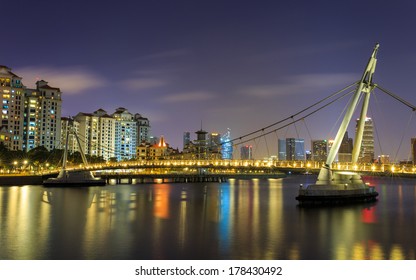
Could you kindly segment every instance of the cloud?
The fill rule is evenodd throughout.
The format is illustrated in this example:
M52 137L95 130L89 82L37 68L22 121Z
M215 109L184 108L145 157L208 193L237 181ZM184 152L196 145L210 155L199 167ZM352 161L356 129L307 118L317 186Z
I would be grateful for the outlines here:
M203 91L194 91L190 92L180 93L175 94L171 94L161 99L162 102L184 102L203 101L211 99L215 97L211 92Z
M282 82L278 84L255 85L247 87L241 90L246 95L266 98L276 96L302 94L319 90L327 90L334 86L339 86L340 88L352 83L356 80L359 80L357 75L346 73L341 74L311 74L297 75L288 77Z
M153 78L138 78L136 79L132 79L124 80L122 83L127 89L132 90L143 90L148 89L161 87L169 83L165 80Z
M16 73L23 78L23 83L29 88L35 86L36 81L40 80L44 80L48 82L50 86L59 88L66 94L71 95L80 94L94 88L104 87L107 83L104 79L100 77L95 73L83 67L60 68L46 67L24 67L26 68L16 69Z

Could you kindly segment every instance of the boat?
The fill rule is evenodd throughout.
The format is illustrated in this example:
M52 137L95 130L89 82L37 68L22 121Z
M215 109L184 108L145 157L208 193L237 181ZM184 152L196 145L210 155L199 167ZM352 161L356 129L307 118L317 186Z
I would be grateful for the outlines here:
M43 181L43 185L46 187L77 187L98 186L102 186L106 185L106 180L104 179L94 177L93 172L86 170L68 170L67 167L68 141L70 133L74 134L77 141L84 165L86 167L88 163L84 154L78 137L76 133L70 129L68 129L66 139L66 143L64 152L62 168L56 178L49 178Z
M363 100L359 121L357 127L355 141L352 152L352 164L356 164L358 161L363 135L365 121L369 102L370 94L376 86L372 80L377 61L376 56L380 44L376 44L362 76L361 80L357 84L357 88L346 111L342 122L327 157L325 164L321 168L316 183L306 187L300 186L298 195L296 198L300 204L335 204L357 202L371 202L376 201L379 194L375 190L375 188L364 183L359 173L334 170L332 166L339 149L348 126L360 100Z

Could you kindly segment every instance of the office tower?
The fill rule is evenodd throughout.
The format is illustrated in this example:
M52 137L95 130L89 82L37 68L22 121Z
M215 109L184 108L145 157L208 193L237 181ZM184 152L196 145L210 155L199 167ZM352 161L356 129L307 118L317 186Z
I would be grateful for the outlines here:
M416 138L411 138L411 148L412 158L413 164L416 164Z
M286 160L305 160L305 158L304 139L288 138L286 138Z
M115 148L116 156L118 160L127 160L131 159L136 158L137 140L137 124L135 120L133 114L129 113L127 109L121 107L116 109L115 113L112 114L112 117L116 119L115 134Z
M251 160L253 159L252 154L252 146L250 145L245 145L240 148L240 154L241 160Z
M284 139L278 139L278 160L285 161L286 159L286 140Z
M325 162L327 158L328 154L328 141L326 140L313 140L311 141L312 153L312 160L314 161L321 162Z
M373 123L372 119L367 117L365 120L363 134L362 142L360 151L358 161L364 163L372 163L374 160L374 144L373 127ZM359 120L358 118L356 128L357 128Z
M231 160L233 157L233 144L231 140L231 133L230 129L227 129L227 132L221 136L220 143L221 141L221 151L222 159Z

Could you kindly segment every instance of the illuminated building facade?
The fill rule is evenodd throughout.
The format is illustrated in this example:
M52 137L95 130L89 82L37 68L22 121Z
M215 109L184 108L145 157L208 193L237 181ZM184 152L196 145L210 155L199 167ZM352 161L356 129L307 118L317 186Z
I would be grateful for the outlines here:
M62 103L61 96L61 92L59 88L49 86L47 81L41 80L36 83L36 89L26 88L22 82L22 78L14 74L11 69L5 66L0 66L0 91L2 108L0 132L0 141L11 150L19 150L28 151L39 146L44 146L47 150L52 150L60 146L61 134L61 107Z
M59 88L49 86L47 82L43 80L36 82L37 87L36 90L39 94L39 103L40 107L39 114L39 124L38 131L39 129L38 140L35 146L44 146L46 149L51 150L60 147L61 135L61 107L62 105L61 92ZM29 120L33 118L30 116L25 116L25 120L29 117Z
M79 122L67 117L61 117L61 144L60 149L65 149L66 139L68 131L73 131L79 135ZM71 154L75 152L79 152L79 150L77 142L75 137L73 133L70 133L68 139L68 152Z
M149 119L144 117L140 114L138 114L138 113L134 115L134 118L136 122L137 126L137 144L146 143L150 141L150 134L151 128L150 124Z
M21 150L23 142L23 120L24 98L24 87L22 83L22 78L13 73L10 68L0 65L0 90L2 110L1 113L0 140L5 146L11 150Z
M129 113L127 109L121 107L116 109L115 113L112 114L112 117L116 120L115 127L115 150L116 156L118 161L131 159L136 158L137 140L137 124L135 120L133 114Z
M287 138L285 139L278 139L278 159L281 160L287 160L291 161L298 160L305 160L305 156L304 139L291 138Z
M221 136L220 141L221 145L221 149L222 159L224 159L231 160L233 157L233 144L231 140L231 133L230 129L227 129L227 132L223 135Z
M358 161L362 163L370 163L374 162L374 144L373 127L373 123L372 119L367 117L365 120L363 134L362 143L359 155ZM357 119L357 124L358 126L359 119Z
M78 128L78 135L80 139L82 151L86 154L92 156L102 157L104 160L108 160L112 158L116 157L116 120L107 114L103 109L99 109L92 114L86 113L78 113L74 119L76 121Z
M325 162L327 158L328 154L328 141L326 140L313 140L311 141L312 153L312 160L314 161L321 162Z

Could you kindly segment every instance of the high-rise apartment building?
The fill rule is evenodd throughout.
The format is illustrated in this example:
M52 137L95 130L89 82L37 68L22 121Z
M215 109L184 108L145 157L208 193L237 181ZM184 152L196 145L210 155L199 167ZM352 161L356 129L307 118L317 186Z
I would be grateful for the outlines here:
M374 160L374 144L373 127L373 123L372 119L367 117L365 120L363 134L362 142L360 151L358 161L364 163L372 163ZM358 118L357 120L357 124L356 128L357 128L359 120Z
M0 133L0 139L10 150L21 150L28 151L39 146L44 146L47 150L52 150L60 146L61 130L61 92L59 88L49 86L47 81L41 80L36 83L36 89L26 88L22 82L22 78L11 72L11 69L5 66L0 66L0 95L2 107Z
M1 116L0 137L0 141L7 147L12 150L21 150L23 141L23 119L24 97L24 87L22 83L22 78L13 73L10 68L0 65L0 97L2 107Z
M116 109L115 113L112 114L112 117L116 120L115 131L115 148L116 156L119 161L123 160L127 160L131 159L136 158L137 140L137 124L134 118L133 114L129 113L127 109L121 107Z
M44 146L47 150L52 150L60 146L61 136L61 107L62 105L61 92L59 88L49 86L47 81L41 80L36 83L36 90L39 94L39 106L39 128L38 141L35 146Z
M86 113L78 113L74 119L78 128L78 136L80 140L82 149L85 154L92 156L103 157L104 161L117 156L116 149L116 120L107 114L103 109L99 109L92 114Z
M148 143L150 140L150 133L151 129L149 120L138 113L134 115L134 118L137 124L137 145L139 145L142 143Z

